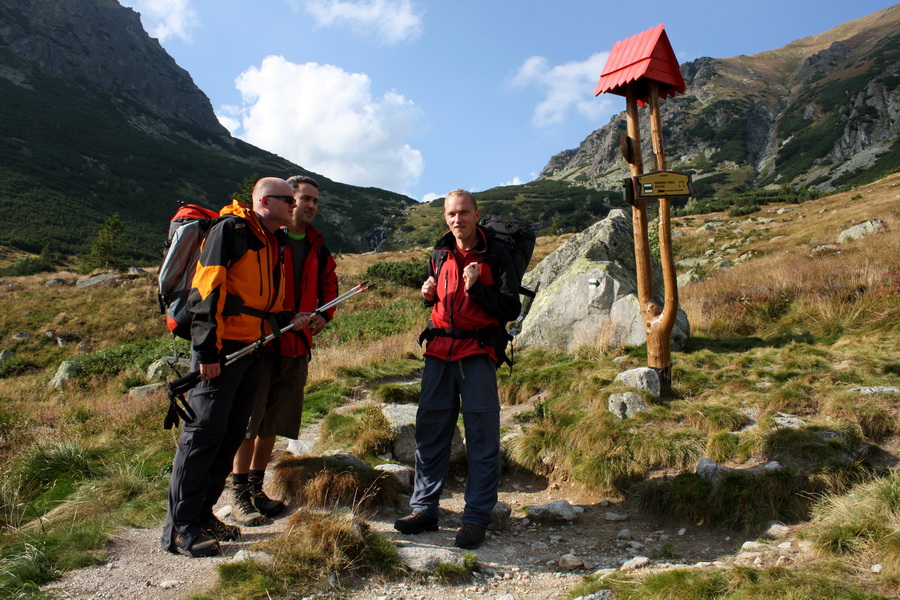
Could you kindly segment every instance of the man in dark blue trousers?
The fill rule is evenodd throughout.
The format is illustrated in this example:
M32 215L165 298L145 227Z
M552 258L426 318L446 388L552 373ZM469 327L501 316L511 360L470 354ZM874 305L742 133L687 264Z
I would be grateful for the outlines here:
M500 471L499 414L500 409L496 375L497 353L494 346L505 343L504 324L516 318L520 310L517 279L509 252L502 244L492 243L486 232L477 225L480 214L474 197L464 190L453 190L444 201L444 216L450 231L440 239L431 256L428 276L421 289L425 303L432 307L431 324L423 335L427 342L419 405L416 422L416 469L414 490L410 503L414 513L395 522L395 528L406 535L437 530L440 496L449 471L451 445L459 411L463 413L468 464L468 472L462 526L455 539L455 545L462 548L477 548L483 543L497 498Z

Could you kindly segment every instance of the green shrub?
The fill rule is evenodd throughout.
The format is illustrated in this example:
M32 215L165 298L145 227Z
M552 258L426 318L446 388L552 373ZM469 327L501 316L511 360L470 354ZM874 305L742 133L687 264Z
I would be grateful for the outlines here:
M426 265L424 261L407 261L403 262L379 262L368 267L365 274L366 278L391 282L401 286L417 289L421 286L426 274Z

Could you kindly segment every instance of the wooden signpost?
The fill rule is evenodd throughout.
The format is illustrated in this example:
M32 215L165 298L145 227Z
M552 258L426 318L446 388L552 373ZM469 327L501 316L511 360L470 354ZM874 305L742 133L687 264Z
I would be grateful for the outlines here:
M672 367L670 338L678 307L678 292L671 242L671 199L692 196L690 175L666 170L659 105L660 100L685 91L685 84L676 58L662 24L618 43L614 45L595 90L595 95L610 93L626 97L627 134L623 134L621 141L622 154L631 167L632 178L626 181L626 196L633 207L633 225L639 301L647 340L648 366L658 371L663 389L671 388ZM647 216L647 199L658 199L660 255L664 286L664 304L661 309L653 299L652 279ZM655 171L644 173L639 126L638 105L649 107L653 154L655 158Z

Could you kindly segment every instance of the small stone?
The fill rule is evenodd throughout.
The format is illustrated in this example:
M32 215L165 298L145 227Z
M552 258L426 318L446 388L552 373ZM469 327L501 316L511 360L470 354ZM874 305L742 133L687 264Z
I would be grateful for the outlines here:
M164 589L173 589L184 583L183 581L175 580L167 580L159 583L157 587Z
M678 535L681 536L685 535L686 531L687 531L686 528L682 528L678 530Z
M646 567L650 564L650 558L642 556L637 556L625 562L620 568L621 572L626 572L635 570Z
M880 574L883 570L883 566L880 564L876 564L871 567L871 572L872 572L876 574Z
M559 567L568 570L572 570L576 569L583 568L584 564L583 560L572 554L566 554L561 556L559 560Z
M604 520L609 521L623 521L628 520L629 516L627 515L609 511L610 512L605 512L603 516Z

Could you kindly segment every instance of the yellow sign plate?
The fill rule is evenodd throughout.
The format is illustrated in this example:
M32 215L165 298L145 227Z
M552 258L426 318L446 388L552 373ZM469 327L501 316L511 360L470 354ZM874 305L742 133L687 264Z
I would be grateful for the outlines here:
M692 197L691 179L689 174L671 171L655 171L634 177L635 197L647 199L653 198Z

